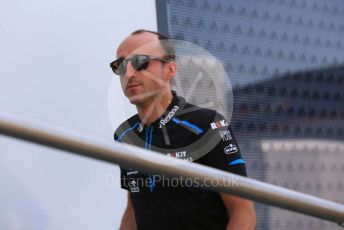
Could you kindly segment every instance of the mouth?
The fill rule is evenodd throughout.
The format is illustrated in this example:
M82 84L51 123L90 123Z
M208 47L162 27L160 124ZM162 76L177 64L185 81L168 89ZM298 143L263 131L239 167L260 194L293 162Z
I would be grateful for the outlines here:
M127 86L127 90L134 88L141 85L142 84L136 83L132 83L134 84L130 84Z

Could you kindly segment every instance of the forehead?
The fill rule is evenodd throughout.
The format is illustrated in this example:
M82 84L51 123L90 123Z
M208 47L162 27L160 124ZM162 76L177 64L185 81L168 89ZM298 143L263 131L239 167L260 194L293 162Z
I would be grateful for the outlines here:
M119 46L117 50L117 57L126 57L131 56L137 54L158 55L160 55L164 53L157 35L145 32L143 33L129 36L124 40L122 42Z

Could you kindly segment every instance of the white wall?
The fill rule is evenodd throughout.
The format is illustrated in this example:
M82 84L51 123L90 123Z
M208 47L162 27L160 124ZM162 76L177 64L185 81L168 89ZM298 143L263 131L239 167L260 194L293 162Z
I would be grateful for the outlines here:
M155 0L130 0L124 1L114 0L98 1L94 0L74 1L61 0L57 1L37 0L0 0L0 112L4 112L24 116L39 122L78 131L86 135L94 136L108 142L112 142L114 128L130 114L134 112L134 108L129 106L120 89L118 80L109 68L109 64L115 57L115 50L120 41L132 31L141 28L156 30ZM110 186L106 180L119 177L119 170L117 166L71 155L64 152L0 136L0 229L117 229L126 203L126 193L117 186Z

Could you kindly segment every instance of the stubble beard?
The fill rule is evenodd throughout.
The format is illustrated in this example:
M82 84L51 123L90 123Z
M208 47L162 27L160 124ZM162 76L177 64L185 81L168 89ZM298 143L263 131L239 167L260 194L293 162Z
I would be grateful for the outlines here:
M129 102L134 105L138 106L142 106L152 101L154 101L154 98L159 97L159 96L162 92L162 89L157 89L159 90L155 90L147 92L139 93L132 96L128 96Z

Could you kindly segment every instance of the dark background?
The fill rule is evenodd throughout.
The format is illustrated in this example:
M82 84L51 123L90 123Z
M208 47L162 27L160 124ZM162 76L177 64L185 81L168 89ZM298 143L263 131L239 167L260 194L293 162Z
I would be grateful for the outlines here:
M223 112L229 119L246 161L250 177L277 185L339 202L344 204L344 141L344 2L340 1L287 0L233 1L217 0L213 1L201 0L157 0L158 30L173 38L192 42L204 48L221 61L233 87L227 91L229 99L233 93L233 114L230 118L230 110ZM303 215L256 203L257 217L257 229L340 229L336 224ZM192 103L201 104L206 102L204 96L215 90L214 84L199 86L197 94L190 99ZM186 72L182 70L178 74L187 89L192 83ZM222 102L215 104L216 109L225 110L229 106Z

